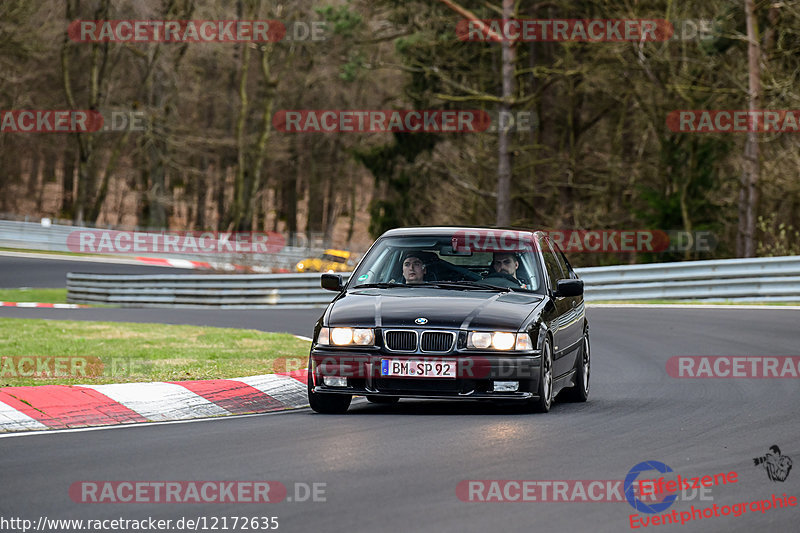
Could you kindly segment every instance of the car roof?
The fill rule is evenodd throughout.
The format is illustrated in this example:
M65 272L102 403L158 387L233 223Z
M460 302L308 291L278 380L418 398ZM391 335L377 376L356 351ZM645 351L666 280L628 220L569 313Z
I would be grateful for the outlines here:
M543 232L510 227L482 227L460 226L420 226L418 227L407 227L391 229L382 234L381 237L398 236L416 236L439 235L443 233L451 233L455 230L460 231L511 231L523 234L533 237Z

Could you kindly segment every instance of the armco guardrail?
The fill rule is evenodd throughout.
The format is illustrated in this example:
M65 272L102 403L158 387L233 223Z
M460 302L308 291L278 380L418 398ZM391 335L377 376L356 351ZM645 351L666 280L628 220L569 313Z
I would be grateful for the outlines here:
M180 254L151 252L126 255L129 257L136 255L144 255L152 257L206 262L218 269L223 270L231 268L235 265L251 267L256 271L263 269L268 272L278 270L293 270L297 262L305 258L319 255L323 249L306 247L286 246L274 253L204 253ZM0 247L5 247L64 252L75 251L68 248L67 241L70 234L76 231L87 230L102 231L107 228L75 226L47 223L0 220ZM139 231L143 234L152 234L145 231ZM125 255L117 253L116 257Z
M800 300L800 256L614 266L577 269L586 284L586 300L689 299L713 299L795 301ZM74 303L100 303L134 307L174 307L263 308L279 306L306 307L321 307L333 300L334 293L320 289L320 274L250 275L191 275L139 276L83 274L69 273L67 281L68 301Z
M110 275L67 273L67 298L70 303L98 303L119 305L125 307L173 307L266 308L278 306L311 307L321 307L327 305L333 298L335 294L320 287L320 274L284 274L196 275Z
M792 301L800 300L800 256L682 262L586 268L577 270L587 287L586 300L684 299L708 299Z

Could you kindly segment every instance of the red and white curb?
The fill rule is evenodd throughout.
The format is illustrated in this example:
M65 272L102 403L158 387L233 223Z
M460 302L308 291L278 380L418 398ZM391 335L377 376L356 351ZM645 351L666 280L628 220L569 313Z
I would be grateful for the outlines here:
M237 414L260 413L307 407L307 370L238 378L195 381L135 383L100 385L78 385L72 386L52 385L0 388L0 432L40 430L193 419Z
M90 306L77 304L55 303L25 302L8 302L2 301L0 303L0 307L8 307L31 308L44 308L67 309L72 309L89 307Z
M190 269L216 270L235 271L247 272L251 267L226 263L215 263L182 259L155 258L147 257L134 257L136 261L152 266L160 266L181 268Z

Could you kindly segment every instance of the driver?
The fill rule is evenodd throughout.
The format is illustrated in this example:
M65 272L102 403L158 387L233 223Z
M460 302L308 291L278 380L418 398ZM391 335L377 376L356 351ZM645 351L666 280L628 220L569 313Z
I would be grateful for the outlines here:
M517 279L516 272L520 265L515 253L501 252L494 252L493 257L492 266L495 272L500 273L505 273L511 276L515 279Z
M404 254L402 266L403 276L406 284L416 284L423 283L426 271L426 267L419 252L409 251Z
M510 252L494 252L491 265L493 270L487 277L507 277L515 281L523 288L528 288L527 284L525 283L517 277L517 271L519 267L519 259L516 253Z

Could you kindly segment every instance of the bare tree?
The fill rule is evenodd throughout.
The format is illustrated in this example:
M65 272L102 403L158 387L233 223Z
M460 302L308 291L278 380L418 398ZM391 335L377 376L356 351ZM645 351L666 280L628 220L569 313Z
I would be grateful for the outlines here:
M741 176L739 198L739 226L737 240L737 256L742 257L753 257L755 252L754 239L758 198L758 185L760 170L758 133L752 127L748 130L744 153L743 169ZM760 43L754 4L753 0L745 0L745 10L748 46L748 77L749 81L748 106L751 112L759 110L761 99L761 71L760 64L761 56Z
M501 60L502 94L499 110L499 116L506 116L510 110L514 94L515 77L514 73L516 60L515 47L516 43L497 35L470 11L450 0L439 0L446 6L468 19L470 23L478 26L483 34L490 40L501 43ZM511 154L509 148L509 130L498 125L498 166L497 185L496 226L506 226L510 224L511 216L510 212L511 202ZM514 0L502 0L503 21L513 19L515 4Z

